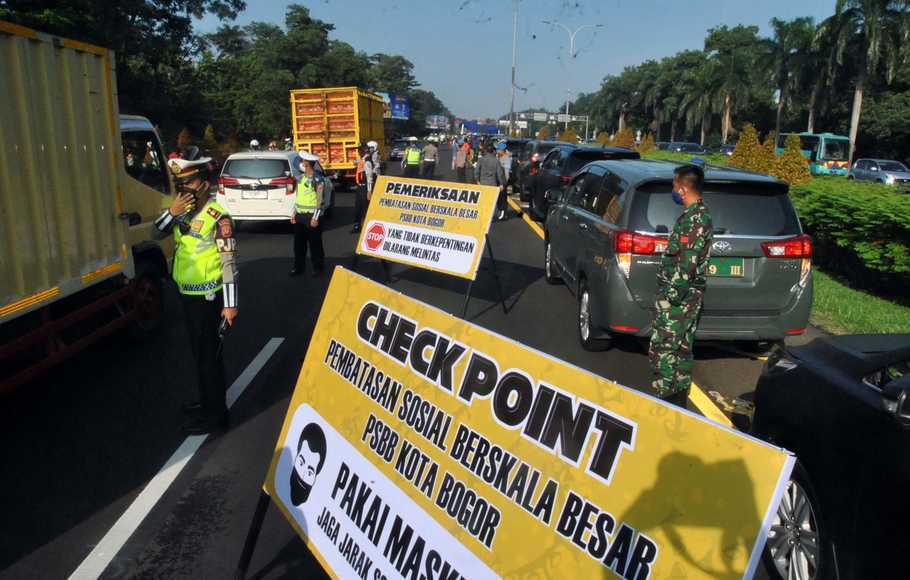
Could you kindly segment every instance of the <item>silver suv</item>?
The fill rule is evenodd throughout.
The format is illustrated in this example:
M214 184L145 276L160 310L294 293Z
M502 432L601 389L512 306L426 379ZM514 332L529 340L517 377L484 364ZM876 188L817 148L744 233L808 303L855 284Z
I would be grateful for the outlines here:
M553 196L545 224L545 266L547 282L564 281L579 299L579 341L588 351L608 349L612 335L650 336L658 266L670 232L682 210L671 198L673 172L679 163L629 159L592 162L582 168L563 191ZM708 166L703 197L712 215L715 230L703 309L696 333L696 339L723 340L776 341L806 331L812 301L811 240L803 233L785 183L763 175Z
M903 184L910 183L910 170L902 163L894 160L874 159L858 159L854 164L848 175L848 179L875 181L888 185Z

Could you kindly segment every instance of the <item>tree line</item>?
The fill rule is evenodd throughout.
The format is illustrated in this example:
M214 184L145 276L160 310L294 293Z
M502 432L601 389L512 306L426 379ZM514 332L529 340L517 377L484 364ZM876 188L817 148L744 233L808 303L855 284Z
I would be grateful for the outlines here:
M115 50L120 111L147 116L162 129L163 137L176 147L178 134L183 141L190 135L210 141L215 135L220 142L243 143L253 138L265 140L290 136L289 89L349 85L411 98L411 120L387 122L387 133L406 135L424 132L426 115L451 113L432 91L421 88L415 77L412 63L401 55L359 52L346 42L328 37L334 25L312 17L306 6L288 5L283 26L258 21L242 28L231 23L246 6L244 0L73 0L63 3L52 0L3 0L0 4L0 18L44 32L100 45ZM201 35L194 29L193 20L211 13L221 21L216 32Z
M904 0L837 0L834 14L818 23L808 17L771 20L771 36L760 36L758 26L719 26L708 30L703 50L687 50L660 60L649 60L604 79L599 90L578 96L572 111L590 115L595 126L612 133L627 127L652 133L656 140L692 140L711 146L736 140L736 128L750 122L761 132L831 132L851 137L851 152L907 159L910 154L910 4Z

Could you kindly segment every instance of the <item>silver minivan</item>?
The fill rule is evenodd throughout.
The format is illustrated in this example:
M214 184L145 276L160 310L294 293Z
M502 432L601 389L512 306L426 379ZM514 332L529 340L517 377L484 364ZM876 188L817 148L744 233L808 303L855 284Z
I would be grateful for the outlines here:
M876 159L858 159L853 166L848 174L848 179L874 181L888 185L903 184L910 183L910 170L901 162L892 160Z

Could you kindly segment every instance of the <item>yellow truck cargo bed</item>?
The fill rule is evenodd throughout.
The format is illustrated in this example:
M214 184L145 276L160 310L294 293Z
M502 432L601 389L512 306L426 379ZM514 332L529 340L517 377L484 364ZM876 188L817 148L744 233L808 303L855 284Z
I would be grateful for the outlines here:
M359 146L371 140L377 141L384 148L383 101L379 96L355 87L334 87L330 88L297 89L290 92L293 139L296 150L305 150L320 156L320 162L326 170L342 173L352 173L357 164Z
M48 35L0 21L0 222L0 322L6 321L120 273L133 274L132 256L127 247L128 224L119 217L124 211L124 190L113 54L106 49Z

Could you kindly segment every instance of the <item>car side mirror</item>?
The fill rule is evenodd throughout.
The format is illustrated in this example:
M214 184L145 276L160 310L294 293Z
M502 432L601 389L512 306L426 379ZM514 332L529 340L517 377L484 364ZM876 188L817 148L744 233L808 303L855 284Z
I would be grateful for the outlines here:
M906 429L910 429L910 373L886 385L883 389L882 393L885 410L889 412L897 423Z

